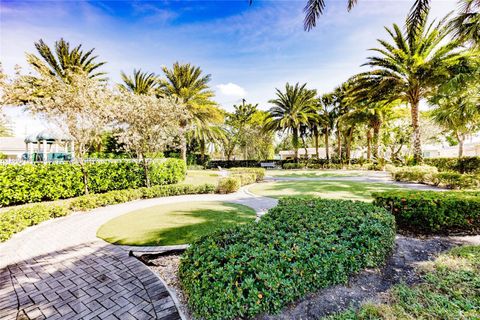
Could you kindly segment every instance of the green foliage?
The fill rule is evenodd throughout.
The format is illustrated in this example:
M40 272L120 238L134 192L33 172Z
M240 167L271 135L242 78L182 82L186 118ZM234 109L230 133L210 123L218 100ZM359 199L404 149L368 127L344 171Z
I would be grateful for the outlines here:
M283 169L289 170L292 169L303 169L305 168L305 164L303 163L285 163L282 165Z
M27 203L62 199L80 196L84 193L84 187L80 165L67 163L59 164L16 164L0 166L0 206L6 206ZM113 190L132 189L144 186L144 172L139 162L121 161L119 162L98 162L84 164L88 174L88 187L91 193L101 193ZM176 159L168 159L162 162L155 162L151 164L151 179L152 185L159 185L176 183L184 179L186 172L186 167L183 161Z
M19 232L28 227L53 218L64 216L74 211L87 211L99 207L121 203L139 199L144 199L189 194L200 194L213 193L216 186L208 184L195 186L179 184L180 185L159 185L148 188L129 189L112 191L101 194L93 194L81 196L71 200L68 204L57 205L47 204L39 204L11 209L0 214L0 242L7 240L15 233Z
M66 205L53 205L38 204L30 206L16 208L0 213L0 243L10 238L14 234L23 230L28 227L50 219L67 215L69 211Z
M229 171L233 173L247 173L254 174L255 176L255 181L258 182L263 181L265 176L266 171L265 170L264 168L233 168L229 170ZM243 182L242 185L245 185Z
M429 158L424 160L425 164L437 167L438 171L454 171L462 173L480 173L480 157L464 157L460 158Z
M239 178L241 183L241 186L243 186L255 183L256 181L256 174L252 173L234 173L230 175L230 177L235 178Z
M480 230L480 192L450 191L441 192L439 191L417 191L390 191L378 193L373 193L374 200L374 204L387 209L395 216L397 226L401 229L416 233L425 234L478 233Z
M394 245L395 229L394 218L383 209L366 203L305 197L281 198L279 205L271 210L258 222L224 230L202 238L188 248L181 261L179 272L180 279L192 310L199 318L218 319L250 318L262 312L273 313L277 312L286 305L310 292L338 283L346 283L349 276L367 267L375 267L382 264Z
M480 319L480 313L480 261L480 246L465 246L455 248L440 256L425 269L422 275L423 280L420 284L409 287L403 284L398 285L388 292L387 303L381 304L365 304L357 311L350 310L324 318L328 320L359 320L382 319L443 319L447 320L466 319Z
M394 180L398 181L402 181L424 183L432 183L434 180L434 175L439 171L434 167L425 165L423 166L401 167L394 170L392 173Z
M232 176L221 178L218 183L217 189L217 193L223 194L232 193L238 191L242 185L242 181L240 177L238 175L236 176Z

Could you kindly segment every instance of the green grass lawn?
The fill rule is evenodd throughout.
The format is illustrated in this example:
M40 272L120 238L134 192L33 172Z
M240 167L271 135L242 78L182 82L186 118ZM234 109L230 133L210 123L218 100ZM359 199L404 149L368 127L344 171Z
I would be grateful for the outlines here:
M218 184L218 180L222 177L218 175L218 171L212 170L189 170L188 169L186 178L184 182L181 182L187 184L199 185L209 183L207 184L212 184L216 186Z
M288 178L286 177L301 178L310 178L333 177L343 177L362 176L362 172L355 171L335 170L311 170L305 169L303 170L267 170L266 173L267 176L278 177L283 177Z
M299 195L313 195L326 198L339 199L344 199L368 201L372 201L371 192L378 192L392 190L404 189L404 188L388 184L345 181L326 180L324 181L281 181L255 184L249 188L249 192L259 195L277 198L284 196Z
M116 244L149 246L166 245L187 244L201 236L224 227L253 221L256 216L254 209L241 205L223 202L189 202L156 206L131 212L111 220L101 226L97 232L97 237L101 238L108 242Z

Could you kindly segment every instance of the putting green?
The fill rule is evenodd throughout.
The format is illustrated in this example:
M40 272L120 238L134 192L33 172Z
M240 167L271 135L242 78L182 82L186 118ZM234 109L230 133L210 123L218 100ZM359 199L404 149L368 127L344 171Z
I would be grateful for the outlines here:
M255 194L268 197L279 198L283 196L302 195L312 195L326 198L339 199L345 199L367 201L372 201L371 196L372 192L379 192L383 191L404 189L404 188L389 184L383 183L376 183L330 180L304 181L281 181L255 184L250 187L249 191Z
M224 202L189 202L155 206L131 212L113 219L101 226L97 232L97 237L114 244L147 246L168 245L187 244L202 236L224 227L253 221L256 216L255 210L242 205Z

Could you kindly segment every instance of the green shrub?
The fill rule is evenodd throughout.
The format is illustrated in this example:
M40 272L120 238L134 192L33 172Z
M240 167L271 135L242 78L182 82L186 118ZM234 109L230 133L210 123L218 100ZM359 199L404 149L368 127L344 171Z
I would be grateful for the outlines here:
M415 233L424 234L441 233L439 234L462 233L478 233L480 230L480 192L450 191L390 191L378 193L373 193L374 200L374 204L387 209L394 215L397 225L400 229Z
M294 197L281 199L278 206L272 209L256 223L252 223L223 230L201 238L190 246L183 255L179 270L179 276L190 305L196 316L206 319L242 319L251 318L260 313L275 313L289 303L315 290L339 283L346 283L351 275L367 267L375 267L384 262L393 247L395 235L394 218L383 209L367 203L360 202Z
M69 212L66 205L57 205L37 204L35 205L11 209L7 211L0 213L0 242L7 240L14 234L30 226L36 225L47 220L67 215Z
M266 171L265 170L264 168L232 168L228 170L233 173L240 173L255 174L255 181L258 182L263 181L265 176Z
M51 164L13 164L0 166L0 206L7 206L26 203L55 200L76 197L84 194L84 186L81 168L78 164L62 163L53 163ZM88 186L91 193L101 193L114 190L135 189L144 186L144 171L139 163L132 161L120 161L116 162L104 162L86 163L85 167L88 173ZM168 159L162 162L152 162L151 167L151 185L172 184L183 180L186 173L186 167L184 161L177 159Z
M15 208L0 213L0 242L7 240L15 233L19 232L28 227L53 218L64 216L73 211L85 211L104 206L127 202L134 200L160 197L191 194L199 194L214 193L216 187L210 184L198 185L177 184L179 185L161 185L148 188L145 187L136 189L116 190L101 194L93 194L81 196L71 200L68 204L57 205L47 204L38 204Z
M447 188L454 189L472 189L480 187L480 176L471 174L463 174L456 172L441 172L434 175L433 179L435 185Z
M433 166L437 167L439 171L455 171L461 173L480 173L480 157L463 157L461 158L428 158L424 159L424 163Z
M240 179L241 186L243 186L255 183L257 178L256 174L252 173L234 173L229 176L235 178L236 177Z
M398 181L402 181L424 183L433 183L434 179L434 175L439 172L436 167L428 166L413 166L409 167L400 167L395 169L392 173L394 180Z
M218 181L217 192L217 193L224 194L231 193L235 192L239 190L242 184L241 183L241 179L237 176L235 177L226 177L222 178Z
M292 169L303 169L305 168L305 164L303 163L284 163L282 166L282 168L287 170Z

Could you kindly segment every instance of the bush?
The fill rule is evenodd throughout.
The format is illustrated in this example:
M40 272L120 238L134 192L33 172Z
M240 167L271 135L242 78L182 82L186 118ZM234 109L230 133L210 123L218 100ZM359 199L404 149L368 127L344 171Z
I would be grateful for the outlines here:
M428 158L424 159L424 163L433 166L437 167L439 171L455 171L461 173L480 173L480 157L463 157L461 158Z
M67 215L69 211L66 205L55 205L37 204L35 205L11 209L7 211L0 213L0 242L7 240L14 234L30 226L36 225L47 220Z
M438 233L442 234L459 233L478 233L480 230L480 192L438 191L390 191L378 193L373 193L374 200L374 204L387 209L395 216L396 223L400 229L421 234L433 234Z
M78 164L62 163L52 163L50 164L13 164L0 166L0 206L6 206L26 203L55 200L76 197L84 194L84 186L81 168ZM88 186L91 193L101 193L114 190L135 189L144 186L144 171L139 163L132 161L120 161L116 162L104 162L86 163L85 167L89 175ZM151 164L151 181L153 185L176 183L184 179L186 171L185 163L178 159L168 159L162 162L155 162Z
M233 173L241 173L254 174L255 176L255 181L258 182L263 181L265 176L266 171L265 170L264 168L233 168L229 170L229 171ZM242 185L244 185L243 182Z
M435 174L439 173L436 167L428 166L413 166L411 167L404 167L396 168L392 173L394 180L399 181L411 182L426 183L433 183Z
M471 189L480 187L480 176L471 174L463 174L456 172L441 172L434 175L433 180L435 185L447 188L454 189Z
M229 175L231 176L229 177L238 178L240 179L241 186L243 186L255 183L256 182L256 178L257 176L253 173L234 173Z
M351 275L367 267L375 267L384 262L393 247L395 235L395 226L393 217L384 210L367 203L360 202L294 197L281 199L278 206L272 209L256 223L252 223L223 230L201 238L192 244L183 255L179 270L179 276L190 305L196 316L206 319L223 319L250 318L260 313L275 313L289 303L315 290L339 283L346 283Z
M161 185L148 188L145 187L137 189L116 190L101 194L93 194L81 196L71 200L68 204L57 205L47 204L39 204L11 209L0 214L0 242L7 240L14 234L28 227L53 218L64 216L74 211L85 211L104 206L126 202L134 200L170 196L190 194L200 194L213 193L216 186L208 184L196 186L194 185L180 184L178 185Z
M303 169L305 168L305 164L303 163L285 163L282 165L283 169L289 170L290 169Z
M217 193L224 194L231 193L235 192L239 190L242 184L240 183L242 182L240 177L236 176L234 177L226 177L222 178L218 181L217 192Z

